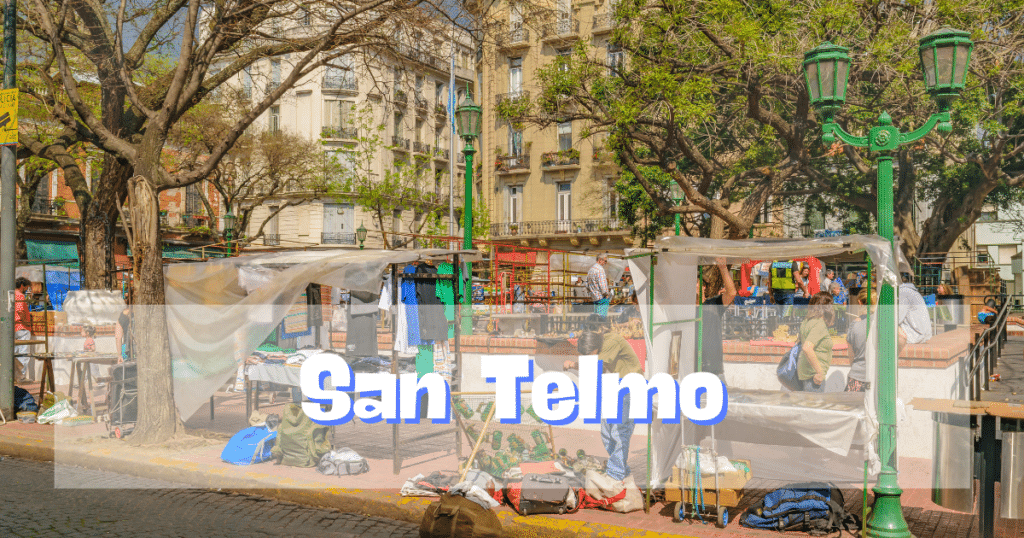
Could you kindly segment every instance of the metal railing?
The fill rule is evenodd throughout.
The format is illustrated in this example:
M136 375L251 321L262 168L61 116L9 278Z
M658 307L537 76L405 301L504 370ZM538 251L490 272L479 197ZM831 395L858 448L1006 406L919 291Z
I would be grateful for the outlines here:
M506 155L498 156L496 166L498 173L522 170L528 171L530 168L530 156L526 154L524 155Z
M408 96L404 90L396 89L393 93L393 99L396 104L406 105L408 100Z
M543 153L541 157L541 167L569 166L578 166L580 162L580 156L578 151L568 150L570 151L560 151Z
M460 151L460 152L457 153L457 164L465 164L465 153L464 153Z
M433 151L433 156L434 154L435 159L444 160L450 160L450 150L446 149L443 149L439 147L435 147Z
M325 76L323 82L323 89L331 90L335 90L358 91L358 84L356 78L351 76L333 77Z
M412 148L414 153L418 153L431 154L431 145L418 141L414 141L412 144Z
M70 206L75 204L74 200L70 200L59 198L45 198L36 196L31 206L31 212L35 214L58 216L64 217L68 216L68 210Z
M343 139L351 139L353 140L358 138L358 129L347 127L339 127L323 126L321 134L322 138Z
M991 375L993 374L1007 337L1006 326L1011 300L1005 299L994 323L989 327L979 334L975 335L968 353L966 364L968 371L969 392L967 396L972 401L981 401L981 392L989 390Z
M397 136L392 136L392 143L393 149L400 150L409 151L410 147L410 141L409 139Z
M263 234L263 244L266 246L276 246L280 245L281 239L280 234Z
M583 233L608 232L629 230L630 226L616 218L604 218L602 219L552 220L544 221L527 221L512 223L491 224L490 231L491 236L528 235Z
M446 119L448 113L447 109L447 105L443 103L437 103L435 106L435 114L440 117L445 117Z
M530 95L529 91L520 89L515 91L499 94L496 95L496 103L501 103L505 101L510 101L514 102L523 99L528 100Z
M416 109L423 112L427 111L429 107L429 101L424 97L418 95L414 97Z
M193 228L201 226L206 226L209 224L209 220L205 215L183 214L181 217L182 226L189 228Z
M529 46L529 33L528 29L520 27L521 28L512 29L506 34L499 38L499 47L508 49L523 46Z
M601 13L594 16L593 21L593 31L596 32L603 30L610 30L614 28L615 21L612 13Z
M565 17L551 23L546 24L543 28L543 38L558 37L567 37L579 35L579 20L571 17Z
M339 244L356 245L356 238L355 233L331 233L321 232L321 244Z

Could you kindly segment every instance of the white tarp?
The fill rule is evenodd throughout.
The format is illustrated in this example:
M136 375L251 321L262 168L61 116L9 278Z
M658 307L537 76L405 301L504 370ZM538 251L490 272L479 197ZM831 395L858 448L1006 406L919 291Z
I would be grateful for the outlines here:
M357 291L379 293L382 275L391 263L402 264L457 251L433 249L416 251L352 250L285 252L236 257L199 263L173 264L165 267L165 281L167 324L172 357L175 402L182 417L189 418L229 379L234 379L238 367L282 321L309 283L316 283ZM246 278L258 274L260 278Z
M849 255L864 251L870 257L878 277L895 286L899 279L889 242L878 236L855 235L802 240L720 240L675 236L661 237L653 250L631 249L626 254L635 257L629 260L645 329L654 324L653 338L645 331L648 347L647 377L669 371L672 333L680 332L679 367L677 378L681 380L695 369L696 335L698 265L713 265L723 257L727 263L738 264L751 260L783 260L810 256L824 258ZM847 422L839 432L833 431L837 426L821 427L815 413L797 412L783 407L765 406L758 409L737 409L736 422L756 420L770 429L796 434L830 453L846 455L855 441L865 445L872 475L880 468L873 441L877 432L875 417L875 392L873 388L864 394L863 414L855 411L846 417L833 413L832 418ZM682 424L654 424L652 484L659 484L668 479L684 442L692 445L697 439L692 423ZM877 316L873 316L866 355L867 379L875 379L877 352ZM649 304L649 277L652 267L651 257L643 253L656 254L653 309ZM854 438L859 426L861 435Z
M562 271L563 269L577 273L587 273L592 266L596 263L596 255L566 254L552 253L550 256L550 268L552 272ZM627 264L625 260L609 257L608 262L604 268L608 279L613 283L621 279L622 275L625 271Z

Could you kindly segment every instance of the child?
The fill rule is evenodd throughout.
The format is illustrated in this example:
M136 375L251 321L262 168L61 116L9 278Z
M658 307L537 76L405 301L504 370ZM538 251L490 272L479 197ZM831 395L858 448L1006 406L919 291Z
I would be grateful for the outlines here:
M88 325L83 326L82 333L85 338L83 349L84 352L95 352L96 349L94 337L96 332L95 327Z

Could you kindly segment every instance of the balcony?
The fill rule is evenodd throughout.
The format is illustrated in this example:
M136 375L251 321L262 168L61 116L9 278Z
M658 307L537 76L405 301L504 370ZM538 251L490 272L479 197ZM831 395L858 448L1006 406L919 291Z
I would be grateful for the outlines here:
M509 175L530 172L530 155L502 155L497 157L495 165L497 174L502 175Z
M580 24L578 19L570 17L566 17L545 25L544 24L542 38L545 42L558 40L565 41L573 41L579 39L580 35L579 28Z
M408 97L405 91L399 89L395 89L393 93L393 100L395 104L403 106L407 105Z
M504 52L509 52L530 47L529 41L530 37L528 29L520 27L516 29L512 29L507 33L499 37L498 42L498 49Z
M414 141L412 144L412 149L414 153L423 154L431 154L431 145L418 141Z
M429 101L425 98L418 95L414 97L416 110L422 114L426 114L429 108Z
M615 27L615 21L613 13L602 13L600 14L596 14L593 19L592 34L597 35L611 32Z
M323 80L322 90L327 91L341 92L358 93L358 84L355 78L351 76L338 77L330 76L332 77L325 76Z
M460 152L457 153L457 164L462 165L466 164L465 163L465 153L464 153L460 151Z
M203 226L208 226L209 220L207 216L194 214L183 214L181 217L181 226L188 228L195 228Z
M346 127L337 127L326 126L322 127L321 138L326 139L357 140L358 138L358 129Z
M408 152L410 148L410 139L404 138L397 136L392 136L392 149L399 151L403 151Z
M266 246L279 246L281 241L280 234L263 234L263 244Z
M602 232L622 232L631 230L630 226L616 218L603 218L601 219L555 220L543 221L529 221L514 223L499 223L490 225L490 236L534 235L577 234L598 234Z
M356 245L356 237L354 233L321 233L321 244Z
M450 150L446 149L443 149L439 147L435 147L433 151L433 155L435 160L445 161L449 161L450 157Z
M541 157L541 169L562 169L579 168L580 164L580 152L574 149L560 151L543 153Z
M435 115L440 119L446 119L448 114L447 107L446 103L437 103L435 106Z
M280 80L275 82L271 81L266 83L265 88L265 94L269 94L273 92L279 88L281 84Z
M59 217L69 217L68 209L76 203L72 200L68 200L58 197L54 199L38 197L35 197L31 207L31 213L39 215L45 215Z

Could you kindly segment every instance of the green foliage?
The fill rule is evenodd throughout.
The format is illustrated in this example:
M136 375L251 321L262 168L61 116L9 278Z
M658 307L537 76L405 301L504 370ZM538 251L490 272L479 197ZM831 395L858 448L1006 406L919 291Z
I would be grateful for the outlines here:
M661 213L651 197L630 172L623 172L613 187L618 195L618 217L631 226L633 236L641 238L642 242L641 246L646 247L667 227L674 223L674 217ZM657 186L664 196L668 196L672 181L668 175L656 167L643 167L641 171L648 182Z

